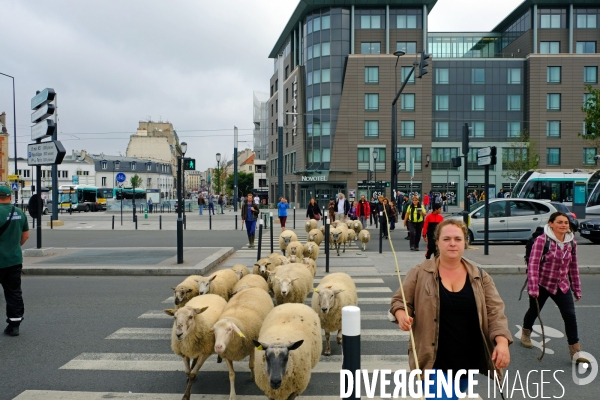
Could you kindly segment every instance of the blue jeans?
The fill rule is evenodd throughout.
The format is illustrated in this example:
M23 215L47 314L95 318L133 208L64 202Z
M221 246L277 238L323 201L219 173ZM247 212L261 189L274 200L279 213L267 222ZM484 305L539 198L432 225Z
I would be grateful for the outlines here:
M250 221L246 220L245 222L248 236L253 235L255 234L256 222L256 220Z
M204 205L199 205L199 215L203 215L203 211Z
M210 216L210 214L212 210L212 214L215 215L214 208L214 204L210 203L209 204L208 212Z
M437 398L437 374L440 374L446 377L446 374L440 370L433 370L436 372L430 376L430 379L434 381L430 386L429 389L430 396L425 396L425 389L423 394L426 399L451 400L459 400L456 391L457 387L454 387L454 375L453 378L452 385L454 393L451 397L446 396L445 390L441 389L441 396ZM468 378L460 379L459 389L462 393L466 393L468 385ZM424 388L425 383L423 380L423 386ZM423 379L426 377L423 374Z

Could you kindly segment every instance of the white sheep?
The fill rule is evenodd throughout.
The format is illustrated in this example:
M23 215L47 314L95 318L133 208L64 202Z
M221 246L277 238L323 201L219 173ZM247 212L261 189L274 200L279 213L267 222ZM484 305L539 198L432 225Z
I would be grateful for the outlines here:
M255 350L253 341L258 339L260 330L264 319L274 307L269 294L260 288L248 288L236 294L228 303L217 322L212 326L215 338L214 351L226 361L229 370L230 388L230 400L236 400L235 385L235 372L233 366L233 361L239 361L250 355L249 364L251 379L254 379ZM255 275L259 279L263 279Z
M362 242L363 251L366 251L366 245L370 240L370 234L368 230L364 229L360 231L358 235L358 239Z
M323 225L319 228L318 228L324 236L325 234L325 224Z
M331 227L336 228L340 227L341 224L343 224L343 222L338 220L336 220L330 223Z
M358 235L358 234L362 229L363 231L363 226L360 220L354 220L356 221L351 221L352 225L348 227L351 229Z
M216 272L210 276L197 279L199 293L200 295L209 294L217 294L227 301L230 297L234 286L239 280L238 276L232 269L224 269Z
M239 279L241 279L245 276L249 274L249 270L246 265L240 264L235 264L232 268L233 271L235 272Z
M175 287L171 287L172 290L174 290L174 299L175 309L181 308L191 299L199 294L198 290L198 286L195 280L203 277L200 275L191 275L186 278L179 284Z
M217 295L207 294L206 295L195 297L189 301L184 307L178 309L173 315L175 320L173 326L171 336L171 347L174 353L182 357L184 364L185 372L188 377L188 384L183 399L190 399L191 387L193 382L199 370L208 357L214 352L215 337L212 328L219 318L227 303L223 298ZM191 360L195 360L193 365L189 365Z
M289 262L288 258L280 254L276 253L272 253L267 257L270 261L273 266L277 266L282 265Z
M262 258L255 263L253 267L253 274L262 276L266 281L267 278L267 271L273 270L272 269L276 266L272 264L272 263L270 258Z
M311 230L318 228L318 221L314 219L309 219L311 220L307 220L305 224L305 229L308 234Z
M345 251L345 232L338 228L334 228L330 230L330 244L332 244L336 250L337 251L337 255L340 256L340 248L341 244L344 244L344 253Z
M319 255L319 250L320 252L319 246L317 243L308 241L305 245L304 248L303 256L305 257L309 257L316 261Z
M293 255L298 257L302 257L304 252L304 248L301 242L297 241L294 241L290 242L286 250L286 254L289 256Z
M273 288L274 298L277 304L292 303L303 303L308 295L313 289L313 277L312 273L305 264L292 263L292 264L281 266L277 269L275 277L273 281Z
M276 307L268 314L263 323L258 340L253 342L256 346L254 359L255 365L255 381L257 385L269 399L294 399L305 391L310 381L311 371L319 361L322 349L321 328L318 316L311 308L303 304L285 304Z
M318 229L313 229L308 233L307 238L308 241L312 241L319 245L321 244L324 238L324 234Z
M256 287L262 289L268 293L269 291L269 287L266 280L262 276L251 274L245 276L236 283L233 287L232 296L243 288L246 287Z
M348 231L348 242L350 246L356 239L356 234L354 230L350 229Z
M288 246L291 242L296 241L298 240L297 235L291 230L287 229L281 233L279 237L279 245L283 255L286 255L286 250Z
M346 306L356 306L358 303L357 293L355 283L349 275L345 273L332 273L324 277L321 281L319 285L314 291L312 298L312 307L319 316L322 328L325 332L325 355L331 355L330 338L330 332L337 331L337 343L341 345L342 339L342 333L341 329L342 323L342 308Z
M307 257L306 257L302 259L302 264L305 264L311 272L313 276L313 278L316 274L317 267L316 262L316 261L311 258Z

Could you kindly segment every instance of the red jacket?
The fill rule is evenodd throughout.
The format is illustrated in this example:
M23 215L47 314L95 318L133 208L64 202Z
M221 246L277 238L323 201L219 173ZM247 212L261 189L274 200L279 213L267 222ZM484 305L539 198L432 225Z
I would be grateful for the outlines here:
M427 232L429 224L430 223L440 223L443 221L444 217L440 214L435 215L437 214L429 213L425 218L423 227L422 234L423 237L427 236Z
M370 205L368 201L364 201L366 202L364 203L365 211L364 216L368 217L369 215L370 217ZM356 215L357 217L361 217L362 216L361 209L363 206L360 201L359 201L356 208Z
M423 198L423 205L425 205L426 206L430 204L430 199L428 195L426 193Z

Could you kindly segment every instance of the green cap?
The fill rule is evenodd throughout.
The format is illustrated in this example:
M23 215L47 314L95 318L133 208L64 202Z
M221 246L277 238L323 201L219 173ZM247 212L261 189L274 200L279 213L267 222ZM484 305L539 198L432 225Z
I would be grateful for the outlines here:
M13 194L12 193L9 187L2 185L0 185L0 196L9 197Z

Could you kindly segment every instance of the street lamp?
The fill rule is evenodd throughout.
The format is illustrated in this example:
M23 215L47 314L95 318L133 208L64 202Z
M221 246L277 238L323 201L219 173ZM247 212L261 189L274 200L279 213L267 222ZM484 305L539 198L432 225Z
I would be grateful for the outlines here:
M397 102L398 94L392 104L392 125L391 146L392 150L391 175L391 183L392 193L397 193L398 170L397 147ZM405 51L401 50L398 50L393 53L397 58L394 70L395 74L395 94L398 90L397 88L398 84L397 69L398 62L400 57L406 55ZM404 83L400 92L401 93L404 87L410 76L414 70L414 66L410 73L407 77Z
M16 121L16 112L15 89L15 82L14 77L0 72L0 75L3 75L12 79L13 93L13 117L14 139L14 155L15 171L16 175L18 170L17 163L17 144ZM18 203L18 190L15 193L15 207Z
M182 193L182 177L183 173L182 168L182 162L186 152L187 152L187 143L183 141L180 145L180 149L181 155L177 157L177 191L178 201L177 214L178 212L177 221L177 263L182 265L183 261L183 221L182 210L183 206Z
M428 154L426 156L426 166L424 167L429 167L429 165L431 160L431 156L432 155Z
M221 190L221 179L222 175L220 171L220 165L221 157L221 153L216 153L217 169L217 175L218 179L217 184L217 191L220 192Z
M372 154L374 162L374 173L375 187L377 187L376 170L376 166L378 155L378 150L376 149L374 149Z

